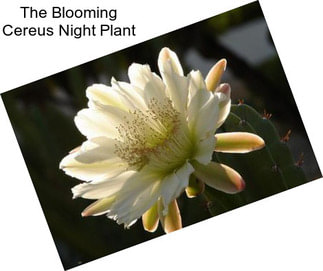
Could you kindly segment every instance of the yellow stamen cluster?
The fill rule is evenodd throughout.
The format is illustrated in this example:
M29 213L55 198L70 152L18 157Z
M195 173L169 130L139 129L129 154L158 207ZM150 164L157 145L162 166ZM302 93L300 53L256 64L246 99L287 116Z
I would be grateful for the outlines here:
M152 97L147 106L149 108L145 111L135 110L131 111L129 116L124 118L124 122L117 127L119 135L115 148L115 154L128 163L129 167L139 170L148 163L152 155L158 156L164 151L169 148L169 143L174 141L176 132L179 130L180 122L179 113L174 109L170 100L166 97L162 102Z

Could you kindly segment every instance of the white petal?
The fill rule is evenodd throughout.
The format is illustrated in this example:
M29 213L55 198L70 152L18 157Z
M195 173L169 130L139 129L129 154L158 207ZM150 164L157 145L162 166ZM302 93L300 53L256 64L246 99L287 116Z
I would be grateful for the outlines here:
M180 62L175 52L171 51L169 48L165 47L160 51L158 59L158 65L161 72L162 70L162 68L165 62L170 62L172 70L179 75L183 76L183 70L181 66Z
M164 86L161 79L154 73L152 73L150 68L148 64L144 65L134 63L129 67L128 72L128 74L131 84L143 90L148 82L152 82L157 85L157 89L158 88L164 89Z
M172 100L175 109L179 112L186 113L187 108L188 86L188 79L183 76L183 72L178 60L176 54L169 50L164 48L161 52L159 56L158 63L159 69L162 76L163 80L166 85L166 90L167 96Z
M157 201L150 209L143 214L142 219L143 226L146 231L151 232L155 232L158 227L159 219L158 210L158 206Z
M124 223L128 228L132 222L136 220L144 214L157 200L160 195L160 185L161 187L160 177L152 172L150 172L144 168L141 171L129 178L117 195L116 201L111 208L108 214L109 217L115 219L120 224Z
M127 164L114 154L114 147L115 141L111 139L105 138L95 138L90 140L83 143L80 149L76 152L71 153L62 160L60 164L60 168L64 170L66 174L79 179L87 181L96 180L117 175L126 170Z
M95 109L97 105L111 105L127 111L129 106L123 98L111 87L101 84L94 84L86 89L86 96L88 97L89 101L89 107L94 107Z
M219 152L232 153L247 153L253 151L258 150L264 147L265 143L263 139L257 135L252 133L242 132L228 132L226 133L217 133L215 136L216 140L216 144L215 151Z
M143 215L157 200L160 194L160 182L152 182L147 188L143 190L137 195L132 194L123 199L121 203L118 207L115 207L117 212L113 216L117 218L117 222L120 224L124 223L126 227L129 227L133 221L135 221ZM113 210L109 212L109 216L113 211Z
M200 135L204 135L208 136L210 134L208 133L214 134L216 129L215 124L215 122L216 124L218 119L219 105L219 100L217 96L213 95L212 95L210 99L208 101L201 109L199 113L199 120L197 123L196 128Z
M76 161L83 163L91 163L98 162L110 159L116 158L116 156L114 152L115 151L115 147L116 141L113 139L108 138L104 137L96 137L98 138L93 138L90 140L84 142L78 152L76 152L74 157Z
M204 165L194 162L193 165L195 169L194 175L199 179L204 182L208 185L218 190L226 193L233 194L240 192L244 189L245 185L244 181L240 174L233 169L225 165L214 162L210 162L208 165Z
M224 72L226 68L227 63L226 59L221 59L212 67L207 75L205 80L207 87L208 90L210 91L214 91L218 85Z
M225 83L223 84L221 84L216 90L214 94L218 96L219 98L219 116L217 121L216 128L220 127L223 124L230 112L231 106L231 101L230 97L231 93L231 88L229 84Z
M201 139L197 145L196 148L197 148L194 158L196 160L200 163L205 165L209 163L211 161L213 152L216 144L216 140L213 134L209 134L209 136L204 139Z
M89 108L80 110L74 119L75 124L79 131L88 138L98 137L103 136L110 138L115 138L118 136L118 132L116 128L120 122L118 115L112 114L109 115L102 111L95 110Z
M163 228L166 233L169 233L177 230L182 228L182 221L179 208L176 199L169 204L168 209L169 210L167 214L165 215L164 215L162 210L165 209L163 205L160 201L158 201L158 205L159 217Z
M210 100L213 96L212 92L206 90L206 86L202 74L198 71L192 71L189 75L189 97L187 117L188 125L194 136L199 139L205 136L205 129L201 130L197 130L201 122L204 123L204 119L202 117L201 110ZM212 127L212 122L208 123L208 127ZM215 125L215 119L214 122Z
M166 97L165 86L160 77L155 74L151 72L149 65L144 65L133 63L129 68L128 72L131 84L143 90L144 90L144 98L147 105L148 105L152 98L162 101L164 101Z
M209 137L215 133L217 123L219 115L219 98L218 94L214 94L206 89L205 83L201 73L198 71L192 71L189 75L190 82L189 91L188 118L188 124L192 133L194 137L198 140L197 145L199 145L201 141L208 139L210 141ZM201 150L205 148L203 146L198 152L198 156L201 156ZM211 154L209 152L205 155L209 156Z
M144 94L143 89L141 89L128 83L116 81L113 77L111 80L111 84L114 90L123 98L123 102L126 103L129 110L133 110L139 108L139 109L146 110L147 108L143 98Z
M101 215L107 213L113 203L115 199L115 197L110 197L108 198L104 198L96 201L90 205L84 210L83 209L82 215L83 217L88 216L96 216Z
M107 178L103 180L95 182L88 183L84 183L77 185L72 188L73 198L81 197L88 199L100 199L109 197L114 196L122 189L124 185L130 178L137 173L134 171L127 171L112 178Z
M162 180L162 189L161 189L163 204L165 208L163 212L165 216L167 213L167 208L171 201L172 201L178 197L188 185L189 181L189 177L194 170L190 163L186 162L182 167L173 173L169 175Z
M77 162L72 155L69 155L64 158L61 163L61 169L63 169L67 175L86 181L101 180L102 178L115 176L126 170L127 164L122 161L118 158L106 160L102 162L87 164Z

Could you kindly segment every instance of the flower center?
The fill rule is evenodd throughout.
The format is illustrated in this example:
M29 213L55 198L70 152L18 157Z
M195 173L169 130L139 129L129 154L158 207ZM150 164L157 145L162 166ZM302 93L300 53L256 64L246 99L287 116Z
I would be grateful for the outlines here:
M179 113L173 108L172 103L168 98L162 101L152 98L148 104L148 109L145 111L135 110L130 112L130 116L125 118L123 124L120 124L117 128L119 135L115 148L115 154L128 163L129 167L135 170L139 170L144 166L149 163L164 172L165 169L170 170L178 164L182 164L187 158L187 152L188 148L191 144L189 139L186 135Z

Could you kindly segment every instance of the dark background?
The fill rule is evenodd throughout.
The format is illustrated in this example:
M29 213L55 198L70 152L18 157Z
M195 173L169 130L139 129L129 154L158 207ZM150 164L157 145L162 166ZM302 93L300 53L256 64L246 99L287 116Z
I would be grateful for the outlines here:
M156 233L148 233L143 230L140 220L129 231L103 216L82 218L80 213L91 201L83 199L72 200L71 188L80 182L68 176L58 169L59 162L69 151L83 142L84 138L74 125L73 118L79 110L87 106L85 91L86 87L93 83L109 83L112 75L119 81L127 81L127 67L134 62L150 64L152 70L157 72L157 57L161 48L166 46L176 51L186 74L192 69L199 69L205 76L213 64L222 57L228 60L228 67L222 81L231 83L232 89L232 103L242 99L261 113L265 110L272 114L272 120L281 136L283 137L290 128L292 133L288 145L296 162L299 158L300 154L304 153L304 163L302 167L308 181L319 178L321 174L305 131L289 86L258 2L247 5L115 53L56 74L2 94L2 97L43 210L65 269L87 262L164 234L160 226ZM189 200L183 194L179 201L184 227L210 217L205 198L201 197Z

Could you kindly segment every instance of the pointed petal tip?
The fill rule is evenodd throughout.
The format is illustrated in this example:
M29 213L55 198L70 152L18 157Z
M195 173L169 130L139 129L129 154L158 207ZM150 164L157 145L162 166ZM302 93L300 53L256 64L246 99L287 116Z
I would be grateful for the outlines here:
M253 151L262 149L265 145L264 141L261 137L257 135L252 133L242 132L228 132L226 133L219 133L215 135L216 140L216 144L215 151L219 152L230 153L248 153Z
M231 180L230 180L232 183L234 187L233 190L231 187L231 191L224 191L229 194L235 194L240 192L244 190L246 186L245 182L241 175L236 171L232 168L226 165L223 164L221 165L224 170L225 170L226 174Z
M170 54L171 50L167 47L163 47L160 52L160 56L162 57L169 58L170 56Z
M257 136L258 137L258 141L256 145L254 146L252 151L259 150L265 147L265 142L261 137Z
M151 229L145 228L144 226L144 230L148 232L152 233L156 231L158 227Z
M205 80L207 88L210 91L215 91L215 90L219 84L223 74L226 69L227 63L226 59L221 59L212 67L207 75Z
M152 233L156 231L158 227L158 223L156 223L156 226L151 228L146 227L145 225L143 226L145 231Z
M112 76L110 82L112 86L119 83L118 82L117 80L116 80L114 76Z
M255 134L250 134L251 140L250 139L250 144L252 144L252 146L249 152L259 150L265 147L265 145L266 145L264 140L259 136Z
M164 63L171 59L171 57L172 51L167 47L163 47L165 48L162 48L159 54L159 55L158 59L160 63Z
M73 153L70 153L62 159L59 164L59 169L63 170L66 174L71 176L74 177L66 171L68 170L68 169L71 165L73 157Z
M227 64L227 60L224 58L221 59L217 62L218 66L222 68L224 72L226 70Z
M158 227L158 223L157 223L151 227L147 227L146 225L143 225L145 231L152 233L156 231Z
M164 209L161 201L158 202L158 208L159 218L161 222L162 226L166 234L173 232L182 228L182 221L180 212L176 199L169 204L168 208L168 212L165 216L162 211Z
M222 83L215 91L216 92L220 92L224 94L228 97L230 97L231 93L231 88L230 84L226 83Z
M246 184L243 178L241 177L239 184L240 184L238 187L238 191L240 192L244 190L246 186Z
M153 206L142 215L142 223L145 230L149 232L155 232L158 227L159 222L158 207L156 202Z
M160 72L163 73L166 71L170 72L171 71L181 76L183 76L183 70L179 60L176 53L168 48L169 47L165 47L161 49L161 50L158 57L158 64Z
M95 212L91 211L91 205L90 205L82 211L81 214L82 217L87 217L93 215L95 214L93 213Z
M72 156L70 155L73 153L70 153L67 155L60 161L59 165L59 169L64 170L67 166L68 162L68 158Z
M61 161L59 164L59 169L64 170L65 167L64 166Z
M200 179L206 184L211 187L217 190L230 194L234 194L242 191L245 187L245 183L241 175L236 171L227 165L221 164L215 162L211 162L207 165L203 165L199 163L195 162L193 167L197 170L194 173L195 176Z
M79 151L81 148L81 146L77 146L79 147L76 147L70 151L69 150L69 154L75 153Z
M100 199L94 202L88 206L82 211L81 215L82 217L93 216L101 215L107 213L112 204L113 204L115 197L108 197L110 198L106 198Z
M73 195L72 194L72 198L73 200L80 197L80 194L79 187L82 186L82 182L81 184L77 185L73 187L72 187L71 191Z

